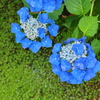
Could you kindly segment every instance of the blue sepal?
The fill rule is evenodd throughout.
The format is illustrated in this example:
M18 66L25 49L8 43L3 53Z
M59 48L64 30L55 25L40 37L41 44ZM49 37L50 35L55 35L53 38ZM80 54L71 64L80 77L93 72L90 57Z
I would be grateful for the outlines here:
M38 35L41 39L45 37L46 33L46 30L43 28L38 28Z
M61 49L61 43L56 43L58 44L55 44L52 50L53 54L55 52L59 52Z
M81 44L73 44L72 49L76 54L77 55L82 55L84 51L84 46Z
M11 31L12 33L16 33L21 30L21 26L20 28L19 24L15 23L11 23Z
M50 33L50 35L55 36L56 36L58 32L59 26L55 24L50 25L52 26L48 26L48 30Z
M71 69L71 64L66 60L61 60L61 67L62 71L67 71Z
M29 48L32 43L32 41L26 38L22 40L21 41L22 47L25 48Z
M40 49L41 47L41 43L37 41L33 41L29 48L32 52L37 53Z
M42 39L41 43L43 47L52 47L52 40L48 37L50 36L46 36L46 37Z
M25 33L24 33L20 31L19 31L15 34L16 38L16 42L19 43L20 43L23 38L25 38Z
M53 64L54 65L58 66L60 63L60 55L56 53L52 53L54 54L50 55L49 62Z
M93 69L95 73L99 71L100 71L100 61L97 61L94 67L93 68Z
M96 75L93 69L89 68L91 69L87 69L86 72L85 76L84 77L84 81L87 81L96 76Z
M18 10L17 14L19 15L21 20L23 21L21 22L26 22L27 20L28 18L29 20L30 14L29 16L28 8L27 7L23 7L19 10Z

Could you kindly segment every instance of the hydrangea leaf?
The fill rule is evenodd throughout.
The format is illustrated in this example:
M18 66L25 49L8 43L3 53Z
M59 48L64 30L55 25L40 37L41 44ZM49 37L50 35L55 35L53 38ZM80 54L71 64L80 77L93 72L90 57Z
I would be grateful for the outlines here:
M65 0L65 5L67 9L71 14L80 15L84 15L89 11L91 7L91 3L90 0Z
M73 32L72 37L74 38L78 38L79 34L79 30L77 26Z
M71 15L73 16L69 16L65 18L65 20L67 28L69 28L73 26L73 24L75 24L74 27L76 25L75 21L77 21L78 24L78 22L81 17L76 15Z
M97 55L100 51L100 41L98 39L94 39L91 43L92 48Z
M60 16L63 10L64 6L62 3L62 5L58 10L54 10L52 13L48 13L48 16L53 20L57 20L59 18L59 14Z
M95 35L97 31L98 27L97 17L89 16L85 16L81 18L79 22L79 25L78 25L80 29L83 33L85 35L91 37Z
M25 1L27 0L22 0L22 1L24 5L24 7L29 7L27 2Z

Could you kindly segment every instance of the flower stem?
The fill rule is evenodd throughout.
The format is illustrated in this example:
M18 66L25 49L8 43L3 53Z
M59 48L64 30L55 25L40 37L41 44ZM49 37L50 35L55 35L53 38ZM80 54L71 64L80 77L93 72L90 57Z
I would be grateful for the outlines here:
M90 16L92 16L93 9L95 0L93 0L92 3L90 12Z
M100 21L97 22L100 23Z

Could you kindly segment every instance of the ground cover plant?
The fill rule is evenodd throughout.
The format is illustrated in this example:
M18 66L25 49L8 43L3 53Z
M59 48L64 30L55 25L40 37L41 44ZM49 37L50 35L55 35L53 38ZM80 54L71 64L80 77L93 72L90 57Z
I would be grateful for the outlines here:
M96 77L95 77L89 81L85 82L81 84L74 85L64 82L60 82L60 80L58 76L51 72L51 65L48 61L52 51L52 48L44 48L42 47L38 53L34 53L28 49L23 49L21 45L21 44L16 43L15 38L15 34L11 33L10 30L11 26L10 25L12 22L17 23L19 23L19 17L16 13L20 8L24 6L22 2L23 1L18 0L12 1L14 0L2 0L0 3L0 21L1 25L0 27L1 31L0 32L0 88L0 96L1 100L51 100L64 100L68 99L73 100L93 100L100 99L100 72L97 73ZM66 14L64 11L60 17L59 15L59 18L56 23L61 24L58 35L56 38L52 37L53 43L54 44L62 41L66 38L72 37L71 36L72 28L68 30L66 29L66 25L62 25L64 24L62 22L66 21L62 17L62 15L66 15ZM94 16L100 13L100 4L99 0L96 0L94 8L93 13ZM100 25L98 31L94 36L95 37L88 37L87 41L89 44L92 40L96 39L100 40ZM100 52L96 51L97 53L96 57L100 62ZM64 36L66 32L67 31L68 31L68 33L66 37ZM100 17L98 17L98 20L100 20Z

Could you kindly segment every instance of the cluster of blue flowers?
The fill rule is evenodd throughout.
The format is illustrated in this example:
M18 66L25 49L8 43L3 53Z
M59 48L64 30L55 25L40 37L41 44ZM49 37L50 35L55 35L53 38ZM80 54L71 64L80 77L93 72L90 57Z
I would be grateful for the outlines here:
M31 12L39 12L44 10L46 12L53 12L54 10L58 10L59 9L61 5L64 0L26 0L26 1L29 5Z
M60 43L55 44L52 50L52 54L50 56L49 61L52 65L52 71L59 76L61 81L63 82L67 82L71 84L79 84L83 82L83 81L87 81L96 76L96 74L100 69L100 62L94 57L96 56L91 46L87 43L86 42L86 37L84 37L80 39L72 38L71 40L70 38L66 41L64 41L64 45L63 45ZM32 52L37 53L40 49L42 47L52 47L52 41L47 33L50 33L50 35L55 36L57 36L59 26L55 24L55 21L49 18L47 13L38 14L37 19L30 15L29 13L29 9L27 7L23 7L16 13L19 15L20 19L20 25L16 23L12 23L11 26L11 32L14 33L15 33L16 41L17 43L21 43L23 48L29 48ZM55 10L59 9L61 5L64 0L26 0L29 5L31 13L32 12L39 12L43 11L48 12L52 12ZM39 41L37 41L37 38L39 38Z
M92 47L89 44L85 42L86 38L87 37L84 37L80 39L72 38L71 40L70 38L66 41L64 41L64 42L65 45L63 47L61 43L59 43L55 44L52 50L52 53L49 59L49 61L52 65L52 70L55 74L59 76L61 81L63 82L67 82L71 84L79 84L84 82L82 81L87 81L96 76L96 74L100 69L100 62L95 58L95 54L93 50L92 51Z
M43 45L43 47L52 47L52 41L49 36L49 35L46 35L47 31L48 33L49 31L50 35L55 36L56 36L59 28L59 26L55 24L55 20L54 22L53 20L49 18L47 13L43 13L38 15L38 19L32 17L29 13L29 11L27 7L22 7L17 13L20 17L20 24L22 25L20 25L16 23L12 23L11 26L11 32L14 33L15 33L16 38L16 42L19 43L21 43L23 48L29 48L32 52L37 53ZM38 37L42 40L40 41L36 41L37 37ZM23 31L25 32L22 32Z

